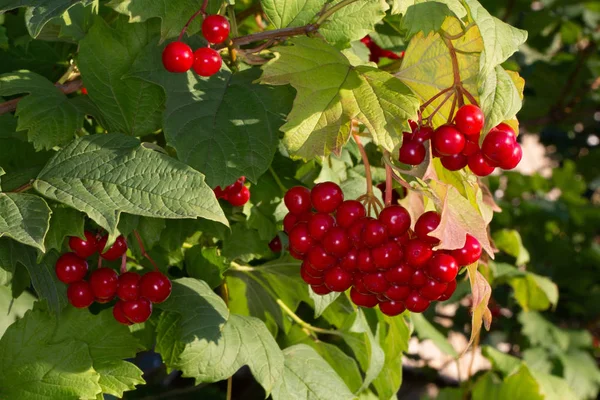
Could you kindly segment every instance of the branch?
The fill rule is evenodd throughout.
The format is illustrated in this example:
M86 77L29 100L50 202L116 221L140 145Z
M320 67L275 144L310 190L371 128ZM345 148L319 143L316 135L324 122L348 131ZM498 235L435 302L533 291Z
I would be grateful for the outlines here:
M344 335L339 331L320 328L312 325L303 320L296 314L280 299L276 299L276 302L285 313L295 322L302 327L312 332L340 336Z
M54 85L65 94L73 93L79 90L83 87L83 83L81 79L77 79L63 84L58 83ZM0 104L0 115L15 111L19 102L24 96L17 98L13 99Z

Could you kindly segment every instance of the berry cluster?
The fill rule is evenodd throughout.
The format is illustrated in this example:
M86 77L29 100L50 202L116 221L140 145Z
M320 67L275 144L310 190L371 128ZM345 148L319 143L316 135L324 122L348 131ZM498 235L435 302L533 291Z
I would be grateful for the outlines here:
M127 252L127 244L123 236L119 236L111 247L102 253L108 238L105 234L99 241L93 233L85 231L85 240L78 237L69 237L69 246L72 251L64 254L58 259L55 265L55 271L58 278L61 282L68 284L67 295L69 301L74 307L81 308L89 307L94 301L101 303L107 303L118 297L113 309L113 316L119 322L126 325L144 322L149 318L152 312L152 303L160 303L167 299L171 292L171 283L165 275L157 271L150 272L142 276L134 272L125 272L119 276L113 268L101 267L91 272L87 281L85 279L88 274L88 264L86 259L98 252L103 260L113 261L122 257Z
M214 75L220 70L222 63L222 59L219 53L215 50L209 47L200 48L194 51L186 44L180 41L176 41L167 45L162 54L162 61L164 66L167 71L175 73L183 73L193 69L198 75L206 77ZM212 44L216 44L224 42L229 35L230 27L228 20L224 17L219 15L210 15L205 18L202 24L202 32L205 39Z
M368 217L362 203L354 200L344 200L340 187L331 181L317 184L312 190L299 186L291 188L283 197L289 212L284 219L284 229L289 235L290 255L303 261L300 272L303 279L319 295L350 290L350 298L357 306L372 307L377 305L384 314L392 316L400 314L406 309L413 312L424 312L433 301L445 301L452 295L456 287L456 278L460 267L474 263L481 255L481 246L474 237L467 235L465 246L461 249L449 251L433 251L433 247L439 244L439 240L428 235L440 224L440 215L432 211L424 213L416 222L414 232L410 229L411 219L407 210L399 205L392 205L383 209L377 219Z
M479 145L481 131L484 125L484 116L480 108L474 105L465 105L459 109L455 116L453 124L442 125L435 130L427 126L419 126L414 121L410 121L412 131L404 133L403 143L399 151L399 161L406 164L415 165L422 163L425 158L426 152L424 141L431 140L432 151L433 157L439 157L443 166L447 169L453 171L460 170L468 165L471 171L475 174L482 177L491 174L496 167L508 170L515 168L522 159L522 147L517 143L515 131L506 124L502 123L492 129L485 138L481 147Z
M399 59L404 57L404 52L401 52L399 55L392 51L382 48L374 42L370 36L366 36L360 41L366 45L370 52L369 61L379 64L380 58L388 58L394 60Z
M213 190L217 199L222 199L227 201L233 206L242 206L248 202L250 198L250 192L248 188L244 185L246 177L242 176L232 184L223 189L219 185Z

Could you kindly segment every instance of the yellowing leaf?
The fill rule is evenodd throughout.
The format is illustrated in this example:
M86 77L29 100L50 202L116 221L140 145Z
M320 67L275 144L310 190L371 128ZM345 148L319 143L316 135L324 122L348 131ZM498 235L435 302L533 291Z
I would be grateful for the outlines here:
M477 270L478 264L477 262L468 266L467 270L471 287L472 295L472 312L471 335L469 345L477 338L481 331L482 324L485 325L486 330L489 330L492 320L492 316L488 306L492 291L490 285L483 275Z

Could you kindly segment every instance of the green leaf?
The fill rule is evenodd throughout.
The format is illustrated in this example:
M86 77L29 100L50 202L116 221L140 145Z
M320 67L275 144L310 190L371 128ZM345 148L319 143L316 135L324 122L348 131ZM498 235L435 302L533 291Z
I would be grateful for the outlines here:
M10 288L1 284L0 281L0 338L2 337L8 327L20 319L22 319L25 313L32 308L36 298L28 292L24 292L17 298L14 299ZM1 268L0 272L3 271Z
M548 309L551 305L556 306L559 294L557 285L549 279L532 273L526 273L525 275L509 279L509 284L513 287L515 298L522 307L524 311L535 310L539 311Z
M402 356L404 352L408 352L408 345L411 335L411 329L406 319L402 316L392 317L382 316L383 322L380 332L380 344L385 354L385 362L381 372L377 378L373 381L373 385L377 391L380 398L387 399L391 399L399 390L402 383Z
M414 326L414 330L418 337L422 340L428 339L433 341L434 343L440 350L454 358L458 357L458 354L452 345L448 342L447 338L438 331L422 314L412 313L411 318Z
M408 130L408 119L415 118L418 106L418 101L407 87L388 73L369 66L352 66L349 60L336 49L321 40L301 37L290 40L293 46L277 47L273 49L278 56L263 67L262 82L273 85L291 84L298 91L287 123L280 128L285 132L284 143L292 155L308 159L316 156L327 155L331 152L338 154L350 135L350 120L356 118L367 127L376 144L390 150L400 143L402 132Z
M38 249L45 253L44 239L48 231L51 211L46 202L40 197L35 195L23 193L0 193L0 237L4 236L12 238L20 242Z
M219 251L216 247L210 247L208 248L198 245L185 251L185 257L186 269L190 277L202 280L206 282L213 289L219 286L223 280L223 273L227 268L222 257L220 256Z
M541 393L539 385L527 366L523 365L516 372L506 378L500 388L498 395L498 399L530 400L544 400L545 396Z
M109 364L105 364L95 368L100 375L99 385L101 386L103 393L119 397L123 397L123 392L131 390L135 390L136 385L144 384L145 382L142 376L143 372L136 366L132 363L120 360Z
M94 0L72 0L68 1L64 0L3 0L0 4L0 13L9 10L21 7L28 7L26 15L26 22L27 28L31 36L35 38L39 35L43 27L52 19L61 15L70 8L78 4L88 5L94 3Z
M36 150L51 149L56 146L61 146L72 140L76 131L82 127L83 121L83 115L60 90L44 77L28 71L21 71L0 75L0 95L13 95L25 93L30 93L18 103L16 113L18 120L17 131L27 131L28 139L34 146Z
M316 318L320 317L327 307L337 300L337 299L341 293L339 292L333 292L326 295L317 295L309 286L309 290L308 288L310 298L314 301L314 308L313 306L315 312L314 317Z
M345 353L337 346L321 341L315 341L312 339L307 339L305 344L309 345L316 350L319 355L333 368L340 378L342 378L349 389L354 393L358 391L361 385L362 378L356 361Z
M522 107L522 88L525 82L515 72L511 72L522 84L520 92L510 74L500 66L496 66L494 70L487 74L480 82L479 92L480 102L480 106L485 116L485 125L483 131L486 132L503 121L513 119Z
M586 351L576 350L572 350L567 353L559 355L559 359L563 366L564 372L564 376L569 385L579 398L597 398L600 387L600 371L594 358Z
M288 347L284 351L285 363L282 376L276 383L272 394L274 400L343 400L355 398L343 381L322 357L312 348L303 344Z
M120 132L135 136L151 134L161 127L161 119L165 99L161 88L153 84L124 76L129 70L134 61L150 41L154 30L150 23L142 23L128 24L123 17L118 20L114 29L98 17L89 32L79 44L78 65L89 97L98 108L107 124L106 131Z
M400 14L407 15L408 11L415 6L430 3L434 3L443 4L447 6L452 12L455 16L461 19L466 16L467 12L460 0L433 0L435 1L427 0L394 0L394 3L392 7L392 14Z
M437 32L441 27L447 16L454 16L454 14L447 5L436 1L430 2L423 2L410 6L402 19L400 28L405 32L405 39L407 39L419 32L423 32L424 35L428 35L431 32Z
M172 371L171 366L175 364L178 357L184 349L184 343L179 341L180 337L180 323L182 315L176 312L169 312L165 311L160 314L159 320L156 329L156 338L155 351L161 355L161 358L167 367L167 371Z
M490 346L482 346L482 353L487 359L491 361L494 370L500 371L503 375L507 376L513 373L519 369L523 362L518 358L504 353Z
M50 220L50 227L45 238L45 246L48 251L54 249L59 252L61 251L66 237L74 236L84 238L84 214L72 208L58 204L51 204L52 213L52 217Z
M540 346L555 352L564 352L568 349L570 340L568 332L556 326L547 320L540 314L536 312L521 312L518 317L519 322L523 325L522 332L529 340L533 346Z
M33 187L45 196L68 205L84 212L112 235L116 234L116 229L121 212L151 217L170 218L207 218L227 225L227 221L212 191L204 182L204 176L182 163L165 155L141 146L137 139L119 134L105 134L79 138L56 154L40 173Z
M261 240L257 232L253 229L249 229L242 224L234 224L231 233L225 240L223 244L222 253L223 256L231 260L236 259L240 259L244 261L250 261L258 255L269 253L268 242Z
M516 265L522 265L527 264L530 260L530 256L528 251L523 245L519 232L515 230L503 229L494 232L493 237L496 247L508 254L516 258Z

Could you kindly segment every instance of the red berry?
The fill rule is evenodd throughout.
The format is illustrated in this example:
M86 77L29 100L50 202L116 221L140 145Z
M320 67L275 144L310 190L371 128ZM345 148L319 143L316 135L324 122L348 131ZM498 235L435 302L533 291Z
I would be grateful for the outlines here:
M308 227L309 233L313 239L317 240L321 240L330 229L335 226L336 221L334 217L329 214L321 213L316 213L309 219L308 223Z
M443 294L438 298L438 301L445 301L449 299L453 294L456 291L457 283L455 279L447 284L447 287Z
M481 151L479 151L474 154L468 157L468 165L471 171L476 175L482 177L488 176L494 171L495 167L490 164L484 157Z
M324 275L325 270L318 270L311 265L307 260L304 260L302 264L301 268L304 268L307 274L308 274L312 277L318 278L322 278Z
M410 165L417 165L421 164L424 160L426 155L426 150L423 144L419 142L415 141L404 141L399 151L399 161L405 164Z
M106 245L108 239L107 235L103 236L98 243L98 252L100 252L102 258L109 261L113 261L119 258L126 253L128 247L125 239L122 235L118 236L112 246L106 251L102 253Z
M337 257L341 257L345 256L350 249L352 245L351 241L348 236L346 230L340 227L332 227L326 234L323 239L322 243L324 248L326 252L332 255Z
M162 303L170 296L172 288L171 282L167 276L158 271L153 271L143 275L139 283L140 295L148 299L153 303Z
M418 239L412 239L406 244L405 249L405 257L406 263L410 266L414 268L422 268L429 260L432 256L433 252L429 246L429 245Z
M236 195L237 194L241 191L244 186L245 180L245 176L243 176L239 178L234 183L228 186L223 190L225 197L232 196Z
M104 267L96 270L91 273L89 281L92 291L96 299L108 299L114 297L117 291L118 285L118 275L113 269Z
M345 257L340 260L339 266L347 271L348 271L352 272L357 270L358 268L358 250L357 250L353 248L349 251Z
M474 237L469 234L466 235L465 245L460 249L452 250L450 254L455 259L459 266L464 266L472 264L480 258L482 253L482 249L480 244L478 240Z
M139 282L141 277L138 273L132 272L125 272L118 277L117 295L120 299L125 301L134 300L138 298L139 294Z
M357 264L360 271L367 272L371 272L376 271L376 267L370 250L366 248L358 249L357 260Z
M150 316L152 312L152 305L151 301L143 297L141 297L136 300L122 302L122 306L121 306L123 313L130 322L135 323L141 323L146 321Z
M78 256L74 253L64 253L57 261L55 265L55 273L60 281L67 284L79 281L85 278L88 270L88 265L86 261Z
M407 297L404 301L406 308L410 311L416 313L421 313L425 311L429 306L430 302L419 295L418 291L412 291Z
M418 142L423 143L426 141L430 140L433 135L433 131L434 132L432 128L427 126L422 126L416 130L413 134L411 138L414 141Z
M392 205L383 209L378 218L386 227L389 236L394 237L400 236L406 233L410 227L411 221L410 215L406 209L399 205Z
M366 215L365 207L359 201L353 200L346 200L340 204L336 212L336 220L338 225L344 228L350 227L354 222L362 218Z
M432 147L442 156L447 156L457 154L463 151L465 144L465 137L453 125L443 125L435 130L432 140Z
M499 167L505 170L510 170L515 168L520 162L523 156L522 149L519 143L515 143L515 146L513 152L510 157L503 160L499 165Z
M323 182L314 186L311 191L311 201L314 208L319 212L326 213L333 213L343 201L344 197L341 188L336 184L332 182Z
M300 254L304 254L308 252L312 245L313 240L309 234L307 224L303 222L298 224L290 231L289 238L290 248L296 252Z
M430 278L423 286L419 288L419 294L424 298L430 301L436 300L446 291L448 284L444 283L438 282Z
M166 70L173 73L183 73L188 71L194 63L194 55L191 48L186 43L175 41L167 45L163 51L162 58L163 65Z
M206 47L197 49L194 53L194 57L193 70L199 75L204 77L208 77L213 75L217 73L221 68L222 64L222 60L220 54L213 49Z
M353 223L348 230L347 233L349 237L353 244L358 247L362 246L362 233L367 222L373 219L371 218L367 217L358 220Z
M413 272L413 274L409 282L410 287L414 289L420 288L426 284L428 280L428 278L424 271L422 269L418 269Z
M97 249L97 241L95 235L89 231L85 231L84 234L86 239L84 240L78 237L69 237L69 246L72 251L78 256L85 259L96 253Z
M403 301L409 294L412 290L410 286L406 285L392 285L386 290L385 294L388 299L396 301Z
M516 144L514 133L505 131L505 130L492 129L485 138L482 144L482 154L491 165L498 166L506 159L511 158Z
M103 304L111 302L116 296L113 295L113 296L106 298L95 298L95 301L100 304Z
M363 281L363 278L366 274L358 272L354 274L353 279L353 287L358 291L361 293L366 294L370 294L369 290L366 287Z
M401 260L402 256L401 249L395 242L391 241L383 244L371 250L371 252L375 266L379 269L385 270L390 268Z
M377 294L381 294L385 292L389 286L388 282L386 281L385 274L381 272L374 273L370 273L363 276L362 280L365 286L369 292Z
M427 268L427 274L434 279L440 282L444 283L448 283L456 278L458 271L458 265L456 261L452 256L442 253L438 253L433 256L429 262Z
M484 115L480 108L476 105L468 104L470 105L465 105L458 110L455 116L455 120L454 121L458 129L462 134L467 136L476 135L480 133L484 126Z
M245 205L248 202L250 198L250 193L249 189L245 186L242 186L242 189L237 193L233 195L228 195L227 199L232 206L237 206L237 207Z
M312 288L313 292L319 295L326 295L332 292L326 285L322 284L320 285L311 285L311 290Z
M467 166L468 160L466 156L461 153L450 156L444 156L440 159L442 164L447 170L452 171L457 171Z
M439 226L441 219L440 214L434 211L429 211L422 214L418 219L415 225L415 233L418 239L430 245L434 246L440 243L439 239L429 236L429 233L435 230Z
M414 269L403 263L393 267L385 272L386 280L390 283L398 285L407 285L409 282L414 272Z
M351 287L353 282L353 277L351 273L339 267L334 267L326 272L324 281L326 286L331 290L337 292L341 292L345 291Z
M371 247L375 247L380 245L386 241L388 234L386 226L378 220L373 219L366 222L364 229L361 236L364 245Z
M289 254L294 258L298 260L302 260L304 259L304 255L297 252L295 250L290 248L289 250Z
M311 211L311 198L310 200L311 193L309 189L301 186L295 186L287 191L284 197L284 202L290 213L293 214L299 215L305 212Z
M227 195L225 191L219 186L218 186L213 189L213 193L214 192L216 198L219 199L227 199Z
M67 296L70 304L77 308L85 308L90 306L94 301L94 296L91 289L90 285L85 281L79 281L70 284L67 289Z
M230 30L230 25L227 19L220 15L208 15L204 20L202 24L202 33L205 39L210 43L216 44L224 42L227 38L229 34Z
M314 269L322 271L328 269L336 263L336 258L335 258L327 253L324 248L319 245L314 245L316 246L311 247L306 256L306 260L314 267Z
M303 281L310 285L321 285L325 282L323 276L318 276L316 277L310 274L308 270L306 260L302 265L300 270L300 274Z
M466 139L465 144L465 146L462 152L463 155L467 157L477 153L480 149L479 144L479 136L474 136Z
M391 301L381 302L379 304L379 308L382 313L389 316L396 316L401 314L407 309L401 301L389 300Z
M81 91L82 95L88 95L88 90L84 87L82 87Z
M358 306L370 308L375 307L379 302L375 295L361 293L353 287L350 292L351 301Z
M268 245L271 251L275 253L280 253L282 250L282 243L280 238L279 235L276 235L269 243Z
M501 123L495 127L496 128L493 129L502 131L506 133L510 136L516 141L516 133L514 129L509 125L505 123Z
M114 306L113 309L113 316L115 320L124 325L132 325L131 321L128 320L123 310L123 301L117 301Z
M298 218L299 217L293 214L289 213L284 217L283 222L284 231L289 234L289 233L295 225L297 221Z

